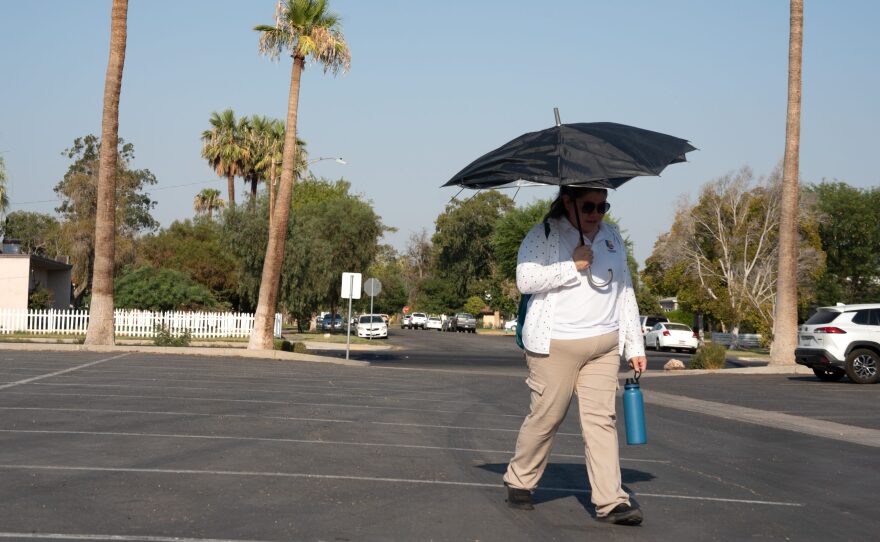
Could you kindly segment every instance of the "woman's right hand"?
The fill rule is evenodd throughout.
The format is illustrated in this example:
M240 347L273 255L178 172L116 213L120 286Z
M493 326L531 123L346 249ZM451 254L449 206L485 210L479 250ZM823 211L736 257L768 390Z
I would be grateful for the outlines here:
M580 245L575 248L572 257L578 271L583 271L589 268L592 262L593 254L590 246Z

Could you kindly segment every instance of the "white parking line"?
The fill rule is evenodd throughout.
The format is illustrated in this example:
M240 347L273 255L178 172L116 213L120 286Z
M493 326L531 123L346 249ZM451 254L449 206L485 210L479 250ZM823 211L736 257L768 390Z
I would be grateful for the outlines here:
M262 390L284 392L301 389L310 390L356 391L395 392L417 394L446 396L466 399L466 396L459 391L452 392L446 391L437 391L414 388L366 387L349 387L344 385L338 385L333 382L324 381L309 385L286 385L279 383L279 379L273 379L273 384L284 385L283 389L271 390L260 388ZM170 377L167 379L177 383L188 382L214 385L211 389L217 389L217 385L225 385L238 386L244 383L252 385L262 384L266 379L210 379L176 378ZM138 378L128 377L115 379L114 382L151 382L156 383L162 381L154 377ZM94 373L83 375L66 376L62 380L85 379L93 379ZM295 379L290 379L292 383L301 384L302 382ZM244 380L257 380L254 382L241 382ZM71 385L80 384L79 382L72 382ZM107 373L103 370L101 376ZM80 382L87 385L88 382ZM125 374L123 370L119 372ZM5 374L0 371L0 375Z
M523 419L526 414L480 413L469 411L426 409L358 404L326 403L320 403L251 399L233 399L164 395L136 395L114 394L70 393L53 393L39 392L35 391L23 392L9 392L32 396L68 396L94 398L99 397L125 398L136 399L148 399L166 401L172 399L177 400L211 402L251 403L258 404L271 404L295 406L308 406L342 408L350 408L364 410L393 410L411 412L434 413L441 413L472 416L487 416Z
M507 429L503 428L416 423L392 422L387 422L368 420L349 420L341 419L283 416L271 416L244 414L220 414L179 411L153 411L114 409L57 408L47 407L0 407L0 410L27 410L65 412L83 412L127 414L166 415L191 417L196 416L224 418L264 419L271 420L316 422L327 423L358 424L371 424L376 425L421 428L430 428L460 430L470 430L484 432L495 432L518 433L520 428ZM568 436L581 437L579 433L556 432L556 436Z
M0 538L26 539L45 540L88 540L109 541L132 542L267 542L265 541L230 539L193 538L183 537L171 537L140 535L122 535L88 534L44 533L37 533L29 532L25 533L5 532L0 532Z
M70 471L188 475L203 475L226 476L284 478L296 478L326 480L338 480L389 483L420 485L431 485L499 489L500 483L463 482L459 481L358 476L279 472L198 470L192 469L161 469L48 465L20 465L0 464L0 469L36 471ZM737 504L800 507L805 506L800 503L777 501L752 500L709 497L690 495L651 493L632 493L637 497L680 499ZM589 494L590 490L550 487L538 487L537 491Z
M339 390L341 393L328 393L317 391L291 390L276 390L264 388L233 388L223 389L216 387L177 386L161 384L152 386L144 385L105 384L54 382L50 383L38 383L42 386L81 388L110 388L148 390L152 389L194 391L229 392L279 394L288 396L303 395L314 395L324 397L349 397L383 399L392 399L398 401L410 401L426 403L450 403L459 404L466 400L465 398L451 399L436 399L416 397L400 397L396 396L350 393L345 390ZM490 403L477 403L486 406L494 406ZM417 392L404 392L408 393L419 393Z
M91 362L59 371L9 383L4 385L0 385L0 390L9 388L52 377L71 372L123 357L131 354L129 353L124 353L119 355Z
M179 439L222 440L253 442L267 442L318 445L415 449L512 455L514 450L502 450L422 445L341 441L304 439L215 435L202 435L163 433L120 432L58 430L36 430L0 429L0 433L28 434L76 435L137 437L150 438ZM553 457L582 459L584 454L571 454L553 453Z
M18 430L0 429L0 433L50 434L69 435L114 436L187 439L225 440L286 443L320 445L349 446L378 447L433 450L479 453L493 453L509 455L514 454L513 450L501 450L419 445L320 440L283 438L230 436L226 435L203 435L181 434L122 432L87 431L57 430ZM633 459L621 458L621 461L667 464L671 462L667 460ZM552 457L583 459L583 454L569 454L552 452Z

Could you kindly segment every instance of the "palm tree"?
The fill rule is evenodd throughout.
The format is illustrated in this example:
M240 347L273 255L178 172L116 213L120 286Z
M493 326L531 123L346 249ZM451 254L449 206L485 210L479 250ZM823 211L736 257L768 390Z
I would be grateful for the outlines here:
M282 120L262 118L256 116L251 119L252 131L258 160L254 164L254 168L268 186L269 210L269 224L271 224L276 196L276 190L278 179L278 166L282 164L285 133L285 125ZM301 139L296 137L296 164L293 178L299 178L307 166L307 154L305 150L306 143Z
M8 208L9 204L8 191L6 183L7 179L4 159L0 155L0 217L4 214Z
M783 169L778 260L777 291L774 320L773 341L770 352L772 364L794 364L794 354L797 338L797 226L799 183L799 163L802 45L803 37L803 0L790 0L790 26L788 102L786 129L786 142Z
M96 345L115 345L113 314L114 308L114 268L116 225L116 183L118 152L119 105L127 36L127 16L128 0L113 0L111 11L111 30L108 65L106 70L103 102L101 143L100 147L95 234L95 252L89 320L85 344Z
M241 143L249 123L245 117L236 122L235 114L232 109L226 109L222 113L212 112L209 121L211 128L203 132L202 137L203 145L202 156L207 159L211 167L219 176L228 178L228 198L231 206L235 206L235 197L234 178L243 174L244 161L246 160L248 149Z
M271 349L273 345L273 328L288 219L290 211L296 161L296 132L300 79L307 58L322 64L325 72L346 72L350 66L350 52L341 32L339 16L328 11L327 0L280 0L277 6L274 25L258 25L253 29L260 32L260 52L276 60L284 50L291 50L293 59L288 102L287 124L282 155L282 170L276 205L271 223L259 294L254 327L248 347L252 349Z
M209 222L212 220L212 214L215 209L221 209L225 207L225 202L220 196L221 194L219 190L206 188L196 195L194 199L194 210L200 214L206 212Z

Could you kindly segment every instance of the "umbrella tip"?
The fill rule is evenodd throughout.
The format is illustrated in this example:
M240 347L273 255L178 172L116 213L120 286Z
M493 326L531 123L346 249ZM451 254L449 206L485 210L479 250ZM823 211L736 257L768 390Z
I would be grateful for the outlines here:
M560 118L559 109L555 107L554 108L554 114L555 118L556 126L561 126L561 122Z

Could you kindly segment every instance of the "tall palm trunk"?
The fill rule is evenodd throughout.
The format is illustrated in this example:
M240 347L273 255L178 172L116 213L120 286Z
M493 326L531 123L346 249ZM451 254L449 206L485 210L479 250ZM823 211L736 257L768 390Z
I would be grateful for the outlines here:
M95 255L89 323L85 343L95 345L111 345L115 344L113 316L114 303L113 292L115 245L116 182L118 151L118 123L119 105L127 36L127 16L128 0L113 0L111 16L111 34L108 66L106 71L102 120L102 133L100 150L95 233Z
M276 309L285 241L293 191L296 149L296 127L301 74L304 68L304 57L294 56L292 66L287 121L282 158L282 169L276 204L272 217L257 306L254 327L248 345L248 349L273 349L274 314Z
M273 153L272 159L270 176L269 185L269 212L268 221L269 227L271 230L272 218L274 213L275 201L275 192L276 170L276 163L274 157L274 148Z
M774 322L774 336L771 348L771 364L793 364L797 332L797 227L799 180L799 153L801 97L801 75L803 28L803 0L791 0L788 94L788 104L786 130L786 142L783 171L778 266L777 293Z
M228 178L228 195L230 206L233 207L235 206L235 190L234 175L229 173Z

